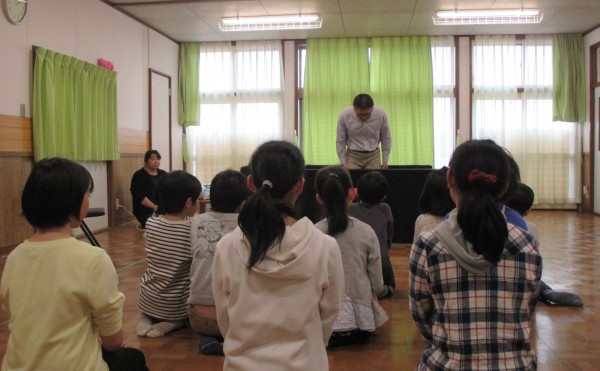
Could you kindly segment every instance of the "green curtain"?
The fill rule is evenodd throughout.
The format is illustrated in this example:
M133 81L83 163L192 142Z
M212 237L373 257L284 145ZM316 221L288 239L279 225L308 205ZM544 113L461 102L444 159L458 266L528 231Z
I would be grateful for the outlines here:
M179 66L179 77L178 110L179 124L183 127L182 148L182 155L184 164L188 162L188 153L186 133L186 127L191 126L200 126L200 103L199 80L199 55L200 43L183 43L180 45Z
M371 61L370 90L376 106L384 109L387 114L392 134L392 149L389 160L389 164L420 165L433 165L434 161L433 124L433 77L431 57L431 45L429 36L420 36L416 37L377 37L371 39Z
M302 115L302 150L307 164L326 165L339 163L335 148L335 142L338 116L341 110L352 105L353 98L360 93L369 93L369 83L368 38L345 38L343 39L307 39L307 58L305 72Z
M33 136L34 156L36 161L44 158L57 156L79 161L97 161L116 160L120 158L116 108L116 72L72 57L38 47L35 50L35 58L33 82Z
M178 108L180 125L185 127L190 126L196 126L200 124L200 104L199 81L199 43L183 43L180 45L179 68L179 101Z
M585 70L583 36L580 34L562 34L553 36L553 121L577 122L582 123L586 120Z

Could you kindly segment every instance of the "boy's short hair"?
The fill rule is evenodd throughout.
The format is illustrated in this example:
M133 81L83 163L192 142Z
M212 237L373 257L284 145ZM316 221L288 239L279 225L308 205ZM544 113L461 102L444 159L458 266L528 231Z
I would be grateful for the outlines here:
M159 179L155 193L155 197L157 201L158 209L157 214L169 214L178 213L182 211L188 198L196 202L202 190L201 182L194 176L182 170L179 170L168 173Z
M229 169L220 172L211 180L211 190L210 199L211 209L217 212L228 213L234 213L241 204L249 197L251 193L246 181L246 177L239 171Z
M151 157L152 155L156 155L156 156L160 161L161 157L160 153L156 150L149 150L145 153L144 158L144 163L147 163Z
M85 167L73 161L62 158L56 157L44 159L35 164L24 186L21 201L22 213L30 224L36 229L46 229L64 226L72 218L79 220L81 208L86 192L93 192L94 184L91 175Z
M384 200L388 189L388 182L384 175L377 171L373 171L364 174L359 178L357 186L360 201L369 204L375 204Z
M508 199L505 205L519 212L519 214L523 215L532 207L535 197L534 192L530 187L523 183L519 183L516 191L509 200Z

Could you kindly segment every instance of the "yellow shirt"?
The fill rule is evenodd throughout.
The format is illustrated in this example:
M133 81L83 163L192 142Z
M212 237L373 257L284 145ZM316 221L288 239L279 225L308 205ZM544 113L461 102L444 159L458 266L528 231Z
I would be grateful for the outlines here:
M110 336L121 330L124 295L118 291L118 278L110 258L104 250L70 237L46 242L35 242L25 241L9 254L0 284L0 296L10 316L9 325L10 334L2 367L2 371L17 370L73 370L84 371L109 370L102 358L99 335Z

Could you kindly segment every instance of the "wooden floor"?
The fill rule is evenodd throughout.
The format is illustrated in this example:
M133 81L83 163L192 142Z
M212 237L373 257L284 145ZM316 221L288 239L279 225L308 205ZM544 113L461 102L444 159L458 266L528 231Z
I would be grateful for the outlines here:
M536 313L536 323L533 339L534 346L537 350L539 370L547 371L570 370L597 370L600 364L600 247L600 217L569 211L534 211L528 218L537 225L542 239L541 250L544 261L543 280L556 289L578 292L586 302L583 308L553 307L539 302ZM195 334L189 329L179 330L162 338L153 339L137 337L135 327L138 316L137 301L140 279L145 269L145 256L142 233L132 225L100 233L96 237L112 258L119 275L121 291L126 295L124 326L127 344L139 348L145 352L149 368L154 371L169 370L222 370L223 357L202 355L198 351ZM377 331L368 344L337 349L329 353L330 370L412 370L416 364L424 345L410 317L408 309L407 284L408 280L407 265L409 245L395 245L391 254L397 282L397 290L391 298L381 300L381 304L390 317L390 321ZM4 356L8 333L6 315L0 313L0 357ZM0 269L6 258L2 256Z

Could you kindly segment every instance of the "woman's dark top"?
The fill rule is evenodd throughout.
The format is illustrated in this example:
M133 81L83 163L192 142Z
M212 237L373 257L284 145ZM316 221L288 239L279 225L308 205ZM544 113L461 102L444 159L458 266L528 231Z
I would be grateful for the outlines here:
M154 193L159 179L167 173L163 170L157 168L157 175L150 175L143 167L134 173L132 177L130 190L133 198L133 213L140 224L144 227L147 219L151 216L154 210L151 208L141 204L142 200L147 197L151 201L156 204Z

